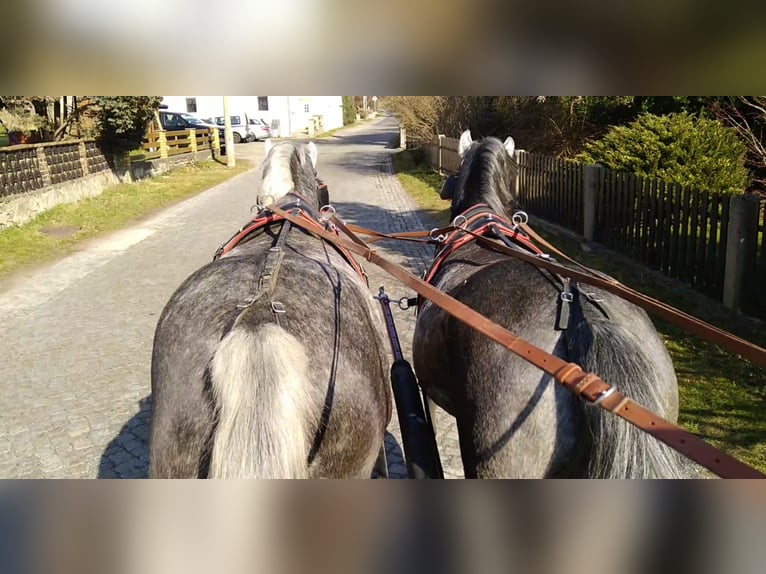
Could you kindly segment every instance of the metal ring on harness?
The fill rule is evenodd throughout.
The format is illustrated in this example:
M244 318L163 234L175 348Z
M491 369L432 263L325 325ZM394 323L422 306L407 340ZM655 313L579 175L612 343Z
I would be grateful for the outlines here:
M528 222L529 218L527 213L523 211L518 211L513 214L511 221L517 227L525 224Z
M447 239L448 235L444 233L440 234L437 237L433 234L439 230L439 228L433 228L429 233L429 238L438 242L443 242Z
M321 207L319 211L320 216L324 217L322 218L327 218L336 215L336 211L334 207L333 206L328 204Z
M456 228L464 231L468 223L467 219L463 214L456 216L452 223L452 226ZM462 225L458 223L462 218Z

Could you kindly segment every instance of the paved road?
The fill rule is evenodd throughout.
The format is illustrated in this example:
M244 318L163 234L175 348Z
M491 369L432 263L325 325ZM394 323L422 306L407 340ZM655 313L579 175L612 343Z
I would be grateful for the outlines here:
M32 271L0 284L0 348L4 352L0 368L0 478L139 478L147 475L147 442L150 411L150 366L152 339L157 319L169 296L192 271L209 261L217 246L247 219L258 186L258 170L252 170L166 211L138 225L84 246L79 252L51 266ZM320 141L320 173L330 186L333 203L346 220L387 231L428 227L391 173L388 146L396 127L389 118L375 124L346 130L338 137ZM440 447L447 475L452 478L463 476L452 417L438 413L437 422ZM430 255L428 249L395 244L388 251L396 259L421 273ZM404 477L398 428L395 416L387 440L391 476ZM412 295L396 282L367 265L373 290L384 284L393 297ZM414 322L413 313L396 312L396 320L408 357ZM237 147L244 155L260 161L264 152L262 142Z

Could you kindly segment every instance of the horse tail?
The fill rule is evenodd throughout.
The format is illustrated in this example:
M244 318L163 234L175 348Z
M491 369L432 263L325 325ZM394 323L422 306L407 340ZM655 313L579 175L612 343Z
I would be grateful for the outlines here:
M219 412L218 421L213 437L209 476L215 478L308 478L309 426L319 407L312 393L308 374L309 362L306 352L300 341L277 325L268 324L251 331L243 327L236 328L224 337L212 360L211 377L213 395Z
M646 320L642 320L633 313L609 319L581 307L589 303L574 304L572 320L567 335L570 359L588 372L593 372L637 403L673 422L677 419L678 407L677 379L670 356L648 317L641 311ZM585 416L591 437L588 476L593 478L614 479L653 478L688 478L698 474L687 459L663 443L619 417L599 407L585 406ZM610 315L620 312L619 304L615 303L614 308L609 307ZM575 296L580 302L583 297L579 294Z

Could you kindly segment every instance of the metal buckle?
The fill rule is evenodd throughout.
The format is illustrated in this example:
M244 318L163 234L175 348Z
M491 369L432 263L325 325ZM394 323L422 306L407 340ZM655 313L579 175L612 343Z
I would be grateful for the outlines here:
M616 387L612 386L607 390L602 393L598 398L591 403L589 403L591 406L596 407L600 405L603 401L616 392Z
M590 301L595 303L604 301L604 299L599 297L596 293L591 292L585 294L586 298Z
M272 301L271 304L272 311L276 314L286 314L286 309L283 303L282 303L278 301Z
M570 292L562 292L561 295L561 300L568 303L572 303L574 300L573 294Z
M448 235L443 233L437 236L434 236L434 233L440 229L438 228L433 228L429 233L429 238L436 241L440 243L442 243L447 239Z

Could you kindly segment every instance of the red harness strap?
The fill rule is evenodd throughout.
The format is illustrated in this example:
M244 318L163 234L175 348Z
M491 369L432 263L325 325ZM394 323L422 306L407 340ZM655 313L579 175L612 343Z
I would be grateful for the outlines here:
M272 224L286 221L284 217L271 212L266 207L228 241L220 247L214 256L214 260L228 256L237 246L243 243L254 234ZM302 222L298 227L303 227L305 231L317 230L330 231L338 236L338 230L330 226L322 225L301 207L297 207L293 210ZM331 244L354 269L361 279L366 282L366 276L363 269L357 262L347 249L335 244Z
M460 248L476 240L476 236L486 236L491 232L500 233L530 252L537 255L544 254L519 227L510 225L507 221L490 210L488 205L480 204L472 207L462 215L455 219L465 218L465 224L448 235L437 253L434 261L426 276L426 281L430 283L437 273L448 256Z

